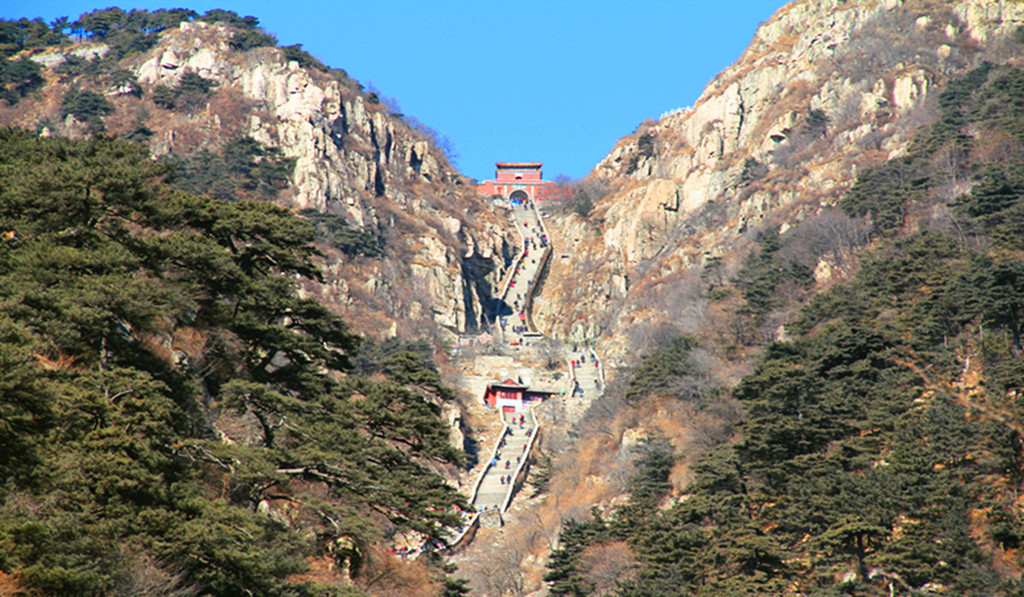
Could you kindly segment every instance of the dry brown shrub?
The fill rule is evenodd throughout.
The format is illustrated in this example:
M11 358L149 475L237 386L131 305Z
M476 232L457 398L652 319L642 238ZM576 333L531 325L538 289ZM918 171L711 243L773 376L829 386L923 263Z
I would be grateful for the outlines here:
M972 162L992 162L1005 163L1014 156L1019 155L1019 139L1003 131L993 133L989 131L979 131L975 136L975 140L970 157Z
M781 52L788 51L799 41L799 35L792 33L784 33L779 36L772 46L773 50Z
M126 547L121 547L121 566L115 587L111 592L114 594L135 597L192 597L200 593L201 587L190 585L185 579L185 572L178 567L161 562L146 552L132 552Z
M142 104L142 100L134 96L126 95L117 97L107 98L115 107L115 111L103 119L106 129L109 134L120 135L126 135L132 132L136 127L136 116Z
M334 558L326 555L312 556L306 558L307 568L306 572L289 576L288 581L294 584L313 583L323 585L340 587L352 585L351 580L344 575L344 569L340 567Z
M74 364L78 357L59 352L55 355L45 355L38 352L32 352L40 366L46 370L57 371L75 369Z
M0 597L14 597L28 594L26 588L22 586L15 575L0 570Z
M432 578L430 571L421 560L405 560L378 549L371 549L366 552L364 562L359 574L354 580L356 588L375 597L401 597L437 595L439 588Z
M225 142L236 136L247 133L249 129L249 120L252 115L259 115L262 121L266 122L271 119L265 110L260 110L256 101L245 96L241 90L227 85L222 85L210 99L208 103L208 110L219 117L219 132L215 133L219 139Z
M624 541L615 542L592 545L586 548L580 556L578 569L590 586L590 595L609 595L614 593L620 580L627 580L633 576L635 572L636 559L632 551Z
M159 359L166 365L171 366L175 366L175 357L173 351L173 345L169 336L162 334L157 334L147 333L142 335L141 344L145 350Z

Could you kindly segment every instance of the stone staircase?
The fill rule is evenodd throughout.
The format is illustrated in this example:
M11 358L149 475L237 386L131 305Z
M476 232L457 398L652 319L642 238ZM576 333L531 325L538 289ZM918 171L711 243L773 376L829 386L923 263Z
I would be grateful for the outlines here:
M453 536L449 544L453 549L472 540L478 526L500 526L503 522L502 515L527 477L529 456L541 428L533 410L522 414L522 424L518 413L501 413L503 429L470 495L472 512L466 514L466 525ZM496 304L495 314L499 320L496 332L502 342L512 344L518 350L532 350L531 343L540 335L533 332L529 316L529 303L534 286L543 266L543 260L551 250L547 240L547 230L534 205L512 205L512 215L526 248L513 263ZM566 400L566 409L578 419L590 404L604 390L604 375L596 354L587 347L573 347L565 353L570 373L569 386L561 400Z
M595 353L589 349L582 348L567 351L566 356L570 364L570 388L566 395L566 411L572 420L577 420L595 398L599 396L604 388L603 370Z
M478 512L495 510L501 512L506 509L514 492L521 484L525 477L527 459L539 426L535 415L531 412L522 415L510 413L502 413L504 427L503 432L477 485L472 500L472 504ZM521 415L523 423L519 423Z

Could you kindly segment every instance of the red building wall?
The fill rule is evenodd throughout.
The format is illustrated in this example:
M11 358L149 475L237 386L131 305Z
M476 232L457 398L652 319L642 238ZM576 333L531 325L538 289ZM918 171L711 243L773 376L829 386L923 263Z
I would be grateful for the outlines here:
M542 180L541 162L519 163L505 163L496 163L496 174L494 180L484 181L478 184L477 189L482 194L490 196L496 195L507 198L516 190L520 190L526 193L531 200L549 200L566 198L568 193L566 188L549 181Z
M518 400L523 400L523 390L504 387L500 387L488 386L485 392L484 403L489 406L494 407L497 403L498 398Z

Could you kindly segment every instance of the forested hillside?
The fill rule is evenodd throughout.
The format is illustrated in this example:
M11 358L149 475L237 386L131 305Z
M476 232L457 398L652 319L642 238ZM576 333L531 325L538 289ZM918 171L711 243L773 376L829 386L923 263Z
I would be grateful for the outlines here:
M38 20L0 21L0 126L15 126L47 136L81 138L97 134L113 135L147 146L152 154L178 165L172 184L184 190L228 200L255 199L271 201L314 220L325 282L304 284L304 291L319 298L358 331L380 339L401 334L403 340L428 337L439 344L487 325L491 286L499 283L514 240L502 213L481 196L450 164L451 145L443 136L403 112L397 102L351 79L344 70L327 66L296 45L282 46L251 17L216 9L201 14L188 9L128 10L111 7L48 23Z
M640 125L578 186L573 200L547 210L556 258L548 261L529 314L544 334L590 349L587 369L600 357L602 393L580 421L568 420L558 397L542 406L537 460L505 527L478 530L471 580L498 595L547 588L555 595L1007 595L1024 593L1024 350L1024 65L1023 4L980 0L803 0L789 3L761 28L744 57L712 82L695 106ZM0 21L0 126L0 194L0 595L458 595L467 589L433 551L405 562L387 548L444 541L466 501L451 485L465 459L454 391L444 385L433 358L442 342L489 328L492 293L518 249L506 213L475 192L445 158L443 138L298 46L280 47L255 18L224 11L109 9L54 23ZM472 347L488 357L513 348L482 342ZM555 341L544 366L562 366Z
M63 595L325 595L355 591L371 577L387 586L388 557L381 551L386 536L409 530L440 540L443 530L459 521L452 508L464 500L438 473L463 461L439 418L442 403L451 398L422 347L364 342L322 304L297 294L298 279L321 277L313 262L314 227L285 210L257 200L224 201L180 191L167 184L168 163L151 159L147 148L100 136L89 140L45 139L18 129L0 130L0 458L0 592ZM443 581L440 570L416 580L423 590Z
M693 479L681 494L670 495L674 452L652 440L632 486L629 504L595 512L592 519L568 524L550 561L548 579L554 594L685 595L751 594L970 595L1020 594L1024 533L1020 501L1024 381L1021 341L1024 305L1024 70L986 65L949 84L940 97L940 119L919 132L908 153L863 173L838 206L850 216L867 217L873 240L853 278L813 298L785 328L791 340L772 343L732 393L746 411L735 441L718 446L691 464ZM795 271L777 256L778 234L768 229L745 266L747 275L731 282L751 313L783 299ZM625 392L632 402L658 398L671 388L671 370L657 354L645 358ZM619 575L608 582L608 564L595 554L614 554ZM675 343L669 351L691 348L691 343Z

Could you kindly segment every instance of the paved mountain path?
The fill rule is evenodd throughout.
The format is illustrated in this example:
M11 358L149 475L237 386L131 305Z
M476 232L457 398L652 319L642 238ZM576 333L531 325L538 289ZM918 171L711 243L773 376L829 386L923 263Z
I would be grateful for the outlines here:
M504 524L503 516L527 476L529 460L541 428L541 423L533 409L524 413L508 413L495 410L487 416L501 416L500 431L488 446L481 446L480 458L484 462L469 495L471 511L466 514L466 525L450 538L449 544L456 548L471 541L479 525L496 526ZM522 249L512 264L495 301L495 340L514 350L518 363L541 363L540 344L546 339L532 327L529 309L538 278L552 249L545 225L536 206L531 202L510 201L511 214L522 240ZM567 373L562 375L564 393L555 395L548 400L563 400L572 420L577 419L604 388L603 372L597 355L591 348L578 345L564 346L562 355ZM521 377L536 380L550 374L537 368L531 371L520 369ZM501 381L495 371L491 382Z
M514 486L515 477L524 467L522 466L532 444L531 439L538 429L536 417L531 413L520 415L512 413L502 413L505 429L490 462L479 485L473 504L478 511L493 509L504 510Z

